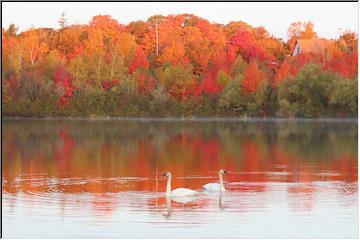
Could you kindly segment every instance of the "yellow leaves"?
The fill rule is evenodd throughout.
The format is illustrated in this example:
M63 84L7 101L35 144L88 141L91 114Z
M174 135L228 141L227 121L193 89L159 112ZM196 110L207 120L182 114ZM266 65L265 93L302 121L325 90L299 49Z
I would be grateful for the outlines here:
M24 33L23 32L23 37L21 39L21 44L23 48L25 54L24 55L25 60L32 65L35 65L43 55L47 52L48 52L48 46L45 40L44 36L41 31L37 32L33 29L30 29L30 30ZM43 37L41 39L39 35Z
M288 34L288 39L296 38L305 39L311 39L318 36L314 30L314 24L311 22L310 21L306 23L304 22L299 21L291 24L288 29L287 36Z
M234 21L229 23L225 26L224 27L224 32L227 38L231 37L231 36L236 34L239 30L245 30L251 32L253 28L251 26L244 22L240 21Z
M119 56L125 59L128 59L132 54L133 56L136 47L135 36L132 35L132 34L124 32L122 32L115 37L112 42L112 48L115 48Z
M87 53L91 55L92 54L97 53L103 51L104 41L103 43L103 38L101 30L97 29L89 29L88 33L88 37L84 42L84 46Z
M112 59L121 59L119 58L126 59L128 62L130 58L134 53L136 46L135 36L129 33L125 32L119 32L115 34L115 35L108 39L106 38L107 34L105 31L105 33L99 28L90 28L88 32L88 38L84 42L85 52L90 55L97 54L101 54L110 53Z
M37 67L39 67L45 70L46 74L51 75L58 65L65 65L66 61L65 62L65 58L63 58L58 50L54 49L55 50L50 50L48 54L47 54L41 59L37 65Z
M15 71L13 72L19 73L22 63L22 48L20 42L17 38L13 37L7 37L2 43L2 55L3 53L2 63L4 64L3 68L5 68L8 70Z
M111 40L109 48L110 58L110 80L114 80L114 76L118 75L123 71L121 71L124 66L124 64L128 66L130 64L130 60L134 55L136 47L135 36L129 33L125 32L121 32L121 33L117 35Z
M84 83L87 79L88 73L88 69L82 57L80 56L76 56L78 57L73 58L67 67L68 72L73 76L74 83L72 83L76 86L80 86L84 84Z

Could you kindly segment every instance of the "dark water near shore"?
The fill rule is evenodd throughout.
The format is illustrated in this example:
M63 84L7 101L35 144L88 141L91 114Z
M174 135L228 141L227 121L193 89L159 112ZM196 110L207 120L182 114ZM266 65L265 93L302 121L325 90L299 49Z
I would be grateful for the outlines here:
M260 121L227 121L223 119L202 121L192 120L106 120L37 120L11 119L3 120L2 177L3 237L48 237L179 238L273 238L277 237L354 238L358 236L358 178L357 121ZM164 196L166 179L160 174L167 170L171 171L173 177L172 188L185 187L200 191L199 195L187 202L167 201ZM217 193L210 194L201 190L202 185L211 182L217 182L217 172L221 167L232 172L224 177L227 192L221 196Z

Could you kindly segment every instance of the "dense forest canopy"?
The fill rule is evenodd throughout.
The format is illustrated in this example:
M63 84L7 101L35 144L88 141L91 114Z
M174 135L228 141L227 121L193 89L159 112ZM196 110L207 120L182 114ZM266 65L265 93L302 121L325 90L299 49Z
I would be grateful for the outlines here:
M254 27L242 21L232 22L225 25L214 23L196 16L187 14L163 16L159 15L152 16L146 21L135 21L125 25L119 23L109 15L95 15L87 25L67 25L65 14L61 14L59 22L60 29L38 28L19 33L17 28L12 24L6 29L2 28L2 116L257 116L302 117L357 117L358 35L352 32L345 32L337 39L319 39L311 22L295 22L289 25L287 42L272 35L263 27ZM293 54L297 43L302 51L298 54Z

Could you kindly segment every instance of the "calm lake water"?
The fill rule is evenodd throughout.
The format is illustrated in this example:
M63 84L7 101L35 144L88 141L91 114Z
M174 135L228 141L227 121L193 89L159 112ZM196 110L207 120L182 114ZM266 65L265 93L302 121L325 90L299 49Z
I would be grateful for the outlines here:
M358 222L358 208L357 121L162 121L140 120L3 120L2 171L2 191L3 237L13 238L32 237L141 238L322 238L355 238L359 235ZM186 187L201 191L195 198L169 201L165 198L166 178L160 175L167 170L171 171L173 188ZM207 193L201 190L203 184L218 181L217 172L222 167L232 172L224 177L227 193Z

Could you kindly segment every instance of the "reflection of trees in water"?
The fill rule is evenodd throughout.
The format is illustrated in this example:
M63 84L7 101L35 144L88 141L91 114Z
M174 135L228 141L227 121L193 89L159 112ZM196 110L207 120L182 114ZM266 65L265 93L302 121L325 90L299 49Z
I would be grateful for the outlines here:
M345 179L350 181L357 179L357 123L295 122L239 122L219 121L215 122L177 121L148 122L144 121L106 121L76 120L71 121L57 120L31 121L18 120L14 121L4 121L3 146L3 178L9 180L5 185L10 192L14 185L15 177L21 174L46 174L50 177L82 178L86 184L58 185L64 191L105 192L114 192L128 190L155 190L155 168L160 173L165 170L171 170L174 176L207 176L214 174L213 181L217 181L216 171L221 167L228 168L234 171L252 172L283 171L273 167L277 165L286 165L286 170L296 174L282 177L281 181L308 181L319 178L312 175L319 171L338 171L343 176L330 176L331 179ZM266 181L270 178L265 174L251 175L229 176L228 181ZM114 181L89 182L87 178L117 178L120 177L143 177L148 180L131 181L125 184ZM179 178L174 181L174 187L186 186L199 188L210 179L200 179L194 184L193 179ZM159 177L158 190L163 191L166 183Z
M291 123L281 123L279 127L278 136L278 145L285 153L296 153L297 159L304 161L316 161L322 159L334 159L344 154L357 155L357 124L343 123L331 123L331 124L316 122L306 123L301 124Z
M310 183L317 181L337 180L350 182L357 181L357 123L291 122L168 122L117 121L87 121L83 120L65 121L4 121L3 144L3 191L15 194L21 192L50 197L52 192L70 193L58 195L64 214L70 214L69 203L73 194L75 203L79 208L90 203L94 213L100 216L110 214L121 204L135 208L166 208L165 198L143 199L112 195L127 191L152 191L165 192L166 180L158 177L158 183L156 188L155 170L160 174L165 170L171 170L174 176L173 187L190 187L199 190L203 184L217 181L217 170L222 167L242 174L226 175L225 182L261 182L257 185L239 185L237 189L230 189L238 193L257 192L267 193L266 182L271 181ZM310 184L302 184L289 187L288 192L292 209L311 210L317 189ZM184 206L178 203L172 202L172 208L205 208L208 202L202 200ZM275 176L267 173L288 171L291 174ZM184 176L212 176L214 178L184 178ZM77 196L84 193L90 193L91 200ZM302 195L305 202L299 202L295 195ZM259 204L267 204L266 199ZM274 166L286 166L278 169ZM247 199L239 199L240 203ZM339 174L331 175L332 171Z

